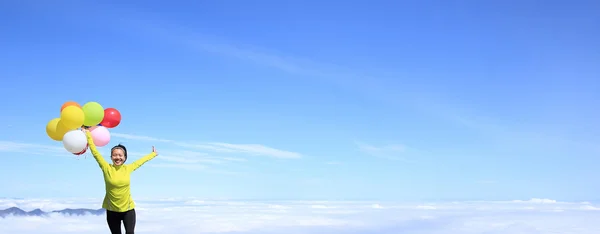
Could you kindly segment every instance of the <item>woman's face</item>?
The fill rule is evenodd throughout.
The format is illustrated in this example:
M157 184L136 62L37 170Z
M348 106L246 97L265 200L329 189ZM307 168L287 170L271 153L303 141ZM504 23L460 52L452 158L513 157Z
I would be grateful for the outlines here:
M125 157L123 149L117 148L116 148L112 151L111 155L111 159L114 165L118 166L123 164L125 161Z

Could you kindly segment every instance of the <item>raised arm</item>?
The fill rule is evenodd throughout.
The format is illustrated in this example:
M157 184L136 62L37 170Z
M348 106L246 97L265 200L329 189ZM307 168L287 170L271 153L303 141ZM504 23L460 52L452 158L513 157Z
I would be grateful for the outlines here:
M135 161L128 166L128 169L132 172L139 168L140 167L144 164L157 156L157 154L154 150L152 153L148 154L141 158Z
M109 165L97 149L93 141L90 131L86 130L84 130L84 131L86 135L89 148L93 156L97 162L100 167L100 168L104 170L105 168L109 167Z

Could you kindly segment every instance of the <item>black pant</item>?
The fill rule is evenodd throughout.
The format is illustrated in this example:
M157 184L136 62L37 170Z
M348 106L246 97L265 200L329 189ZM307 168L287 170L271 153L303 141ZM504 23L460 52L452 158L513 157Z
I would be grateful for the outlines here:
M135 209L124 212L117 212L106 210L107 218L107 222L110 230L112 234L122 234L121 229L121 221L123 222L125 229L125 234L134 234L134 232L136 221L136 216Z

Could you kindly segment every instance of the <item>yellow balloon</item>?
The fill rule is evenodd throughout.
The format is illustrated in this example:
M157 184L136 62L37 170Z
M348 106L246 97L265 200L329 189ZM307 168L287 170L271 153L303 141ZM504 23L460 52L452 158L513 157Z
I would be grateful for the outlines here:
M61 118L55 118L51 120L47 124L46 128L46 132L48 136L52 139L56 141L61 141L68 130L67 128L63 126L60 122Z
M85 115L83 111L80 107L74 106L67 106L61 111L61 115L60 120L61 124L69 130L73 130L78 128L82 126L84 122L85 116Z
M61 122L63 121L59 121L57 125L56 132L60 137L59 137L62 142L63 137L68 131L73 130L68 128Z

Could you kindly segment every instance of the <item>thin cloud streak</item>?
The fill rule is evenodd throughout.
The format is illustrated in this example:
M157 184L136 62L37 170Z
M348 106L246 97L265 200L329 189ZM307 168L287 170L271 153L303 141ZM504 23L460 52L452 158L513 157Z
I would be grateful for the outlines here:
M135 135L118 133L111 133L111 136L125 139L135 140L146 141L165 142L174 142L171 140L169 140L157 138L146 136Z
M189 148L207 150L219 153L241 153L266 156L275 158L294 159L302 158L302 154L295 152L281 150L258 144L237 144L213 142L211 143L188 143L178 142L171 140L154 138L147 136L142 136L127 134L113 134L113 136L128 139L132 139L146 141L155 141L168 142L180 146ZM229 158L231 160L237 160L239 159Z
M207 166L203 164L191 163L155 163L153 164L148 164L147 166L151 167L162 168L170 168L186 170L190 171L203 172L216 174L227 175L233 175L235 176L243 174L242 172L229 171L225 170L215 169Z
M37 144L25 143L10 141L0 141L0 152L24 153L28 154L41 155L48 155L61 156L65 157L66 156L71 157L71 154L65 154L66 150L62 147L47 145Z
M402 161L410 163L414 163L414 160L410 160L403 156L407 153L407 147L403 145L399 145L395 144L382 146L379 147L364 143L360 142L355 142L355 143L360 151L368 155L379 158L384 159L395 161Z
M208 168L204 165L198 164L183 164L177 163L179 164L167 163L156 163L152 164L148 164L148 166L152 167L167 168L173 168L191 170L203 170Z
M151 167L168 168L183 169L181 170L191 171L213 173L219 174L236 175L240 174L240 172L235 172L226 170L216 169L217 166L226 166L227 164L245 162L248 160L242 158L215 156L205 153L186 150L180 151L172 151L168 150L159 155L152 164L147 164ZM133 152L129 155L134 155L138 157L145 155L144 153ZM137 139L153 139L149 137L137 137Z
M195 171L217 172L224 174L239 174L236 172L222 171L208 168L207 164L218 165L232 163L246 162L248 159L233 157L228 157L212 156L205 153L190 151L167 151L161 154L154 160L170 162L169 163L147 164L154 167L177 168ZM76 157L69 153L62 147L49 145L25 143L8 141L0 141L0 152L20 153L34 155L53 156L78 159L82 157L87 158L88 154ZM166 140L149 137L124 134L117 134L120 136L125 136L129 139L153 141L171 142ZM130 152L128 154L132 161L147 154L146 153ZM107 154L107 148L98 149L105 155Z
M180 152L174 151L176 152L169 152L162 157L159 157L163 160L174 162L185 163L205 163L220 164L230 162L244 162L248 160L241 158L227 157L211 156L208 154L198 152L188 151L178 151Z
M240 152L244 152L252 154L262 154L272 156L278 158L289 158L287 159L296 158L300 158L303 156L299 153L293 152L276 149L268 147L263 145L255 144L241 144L219 143L207 143L210 145L227 148Z
M162 160L173 162L186 164L191 163L210 163L219 164L223 162L218 160L204 159L193 159L189 158L181 157L167 155L159 158Z

